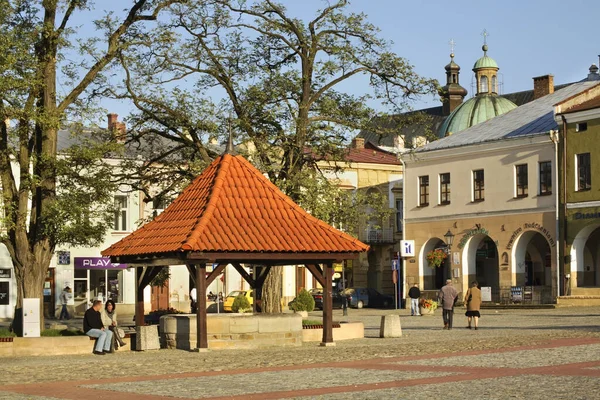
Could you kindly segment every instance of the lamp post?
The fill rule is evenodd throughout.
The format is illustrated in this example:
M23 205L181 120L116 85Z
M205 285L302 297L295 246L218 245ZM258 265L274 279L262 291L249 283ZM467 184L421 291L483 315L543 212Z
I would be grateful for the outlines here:
M449 265L449 279L452 279L452 271L451 250L454 238L455 235L449 230L444 234L444 237L447 245L446 249L447 255L448 253Z

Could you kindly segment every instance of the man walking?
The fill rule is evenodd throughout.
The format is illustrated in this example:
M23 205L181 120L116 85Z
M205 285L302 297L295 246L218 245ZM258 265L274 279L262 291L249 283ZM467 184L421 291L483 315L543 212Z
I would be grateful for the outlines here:
M411 299L411 316L420 316L419 307L419 301L421 294L421 293L416 282L410 289L408 293L408 294Z
M71 297L71 290L69 286L66 286L61 293L59 297L62 306L59 318L59 320L66 319L70 319L67 308L68 302Z
M91 337L97 338L94 354L103 355L106 353L112 353L111 348L113 333L103 325L100 311L102 307L102 300L94 300L92 307L85 312L83 322L83 327L85 334Z
M447 278L446 283L438 293L438 302L442 305L443 313L444 329L450 330L452 329L453 315L453 308L458 296L458 292L456 290L452 285L452 280Z

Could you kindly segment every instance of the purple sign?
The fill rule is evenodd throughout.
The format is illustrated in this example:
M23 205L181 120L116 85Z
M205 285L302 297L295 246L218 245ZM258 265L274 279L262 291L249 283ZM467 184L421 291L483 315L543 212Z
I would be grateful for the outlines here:
M125 264L112 264L109 257L74 257L74 263L75 269L126 269L128 266Z

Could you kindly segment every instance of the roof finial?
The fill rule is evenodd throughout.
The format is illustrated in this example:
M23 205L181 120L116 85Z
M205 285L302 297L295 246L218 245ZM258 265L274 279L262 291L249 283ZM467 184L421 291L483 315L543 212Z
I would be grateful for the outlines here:
M235 152L233 144L232 120L232 118L231 113L228 119L228 125L229 131L228 140L225 151L225 154L235 155Z
M488 49L487 42L487 38L489 35L489 33L485 28L481 34L484 38L484 45L483 43L482 49L484 52L484 56L485 56Z
M450 56L452 60L454 57L454 50L456 42L452 39L447 43L450 45L451 52Z

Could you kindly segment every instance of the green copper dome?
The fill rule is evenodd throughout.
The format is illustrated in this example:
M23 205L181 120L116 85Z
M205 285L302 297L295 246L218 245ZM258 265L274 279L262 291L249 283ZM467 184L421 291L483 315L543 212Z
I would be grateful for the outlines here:
M442 137L459 132L480 123L507 112L517 107L515 104L505 98L490 94L481 94L466 101L456 108L446 119L442 125L439 132L439 136Z
M499 68L495 60L488 56L487 55L488 46L484 44L481 49L484 51L484 56L478 59L474 65L473 70L474 71L481 68L494 68L499 69Z

